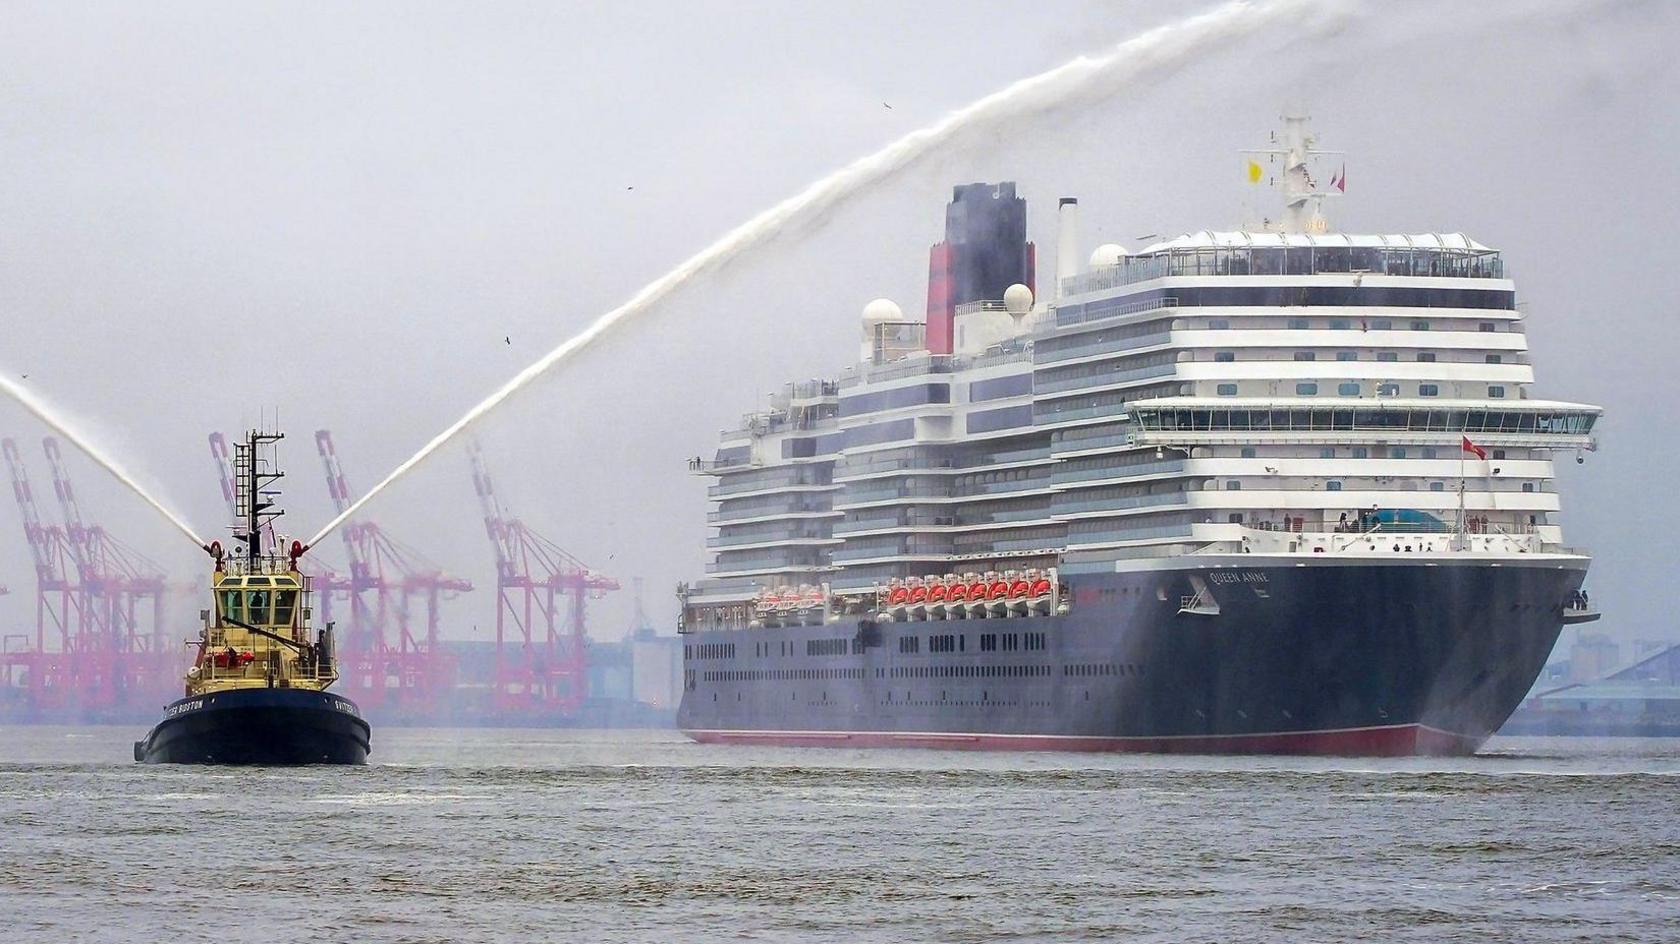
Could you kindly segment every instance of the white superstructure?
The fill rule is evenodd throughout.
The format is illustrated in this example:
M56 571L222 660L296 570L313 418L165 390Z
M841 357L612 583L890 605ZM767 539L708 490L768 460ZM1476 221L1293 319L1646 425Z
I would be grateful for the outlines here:
M1278 226L1255 232L1197 232L1127 252L1113 245L1081 258L1072 201L1064 200L1053 301L1034 303L1026 286L956 309L952 354L923 350L921 328L879 300L864 313L863 361L837 378L790 385L767 412L750 415L698 469L716 476L712 576L697 591L716 600L791 584L856 590L903 577L1057 567L1064 574L1114 569L1126 562L1196 553L1385 554L1563 554L1552 456L1592 449L1598 406L1535 398L1522 310L1498 252L1461 234L1356 235L1327 232L1304 122L1292 122L1279 149L1285 210ZM1466 438L1486 452L1486 460L1461 448Z

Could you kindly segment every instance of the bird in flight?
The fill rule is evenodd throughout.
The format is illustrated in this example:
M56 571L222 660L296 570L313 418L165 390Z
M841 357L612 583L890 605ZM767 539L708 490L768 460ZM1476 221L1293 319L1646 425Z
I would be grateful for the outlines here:
M511 340L510 336L504 336L504 343L511 346Z
M882 103L883 107L889 110L893 110L893 106L883 101Z

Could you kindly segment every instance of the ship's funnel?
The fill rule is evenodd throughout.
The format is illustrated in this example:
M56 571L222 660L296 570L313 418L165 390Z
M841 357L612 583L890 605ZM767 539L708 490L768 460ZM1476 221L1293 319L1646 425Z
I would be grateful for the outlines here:
M1063 291L1062 282L1079 274L1079 218L1077 198L1064 197L1060 199L1058 213L1057 278L1055 296L1060 297Z

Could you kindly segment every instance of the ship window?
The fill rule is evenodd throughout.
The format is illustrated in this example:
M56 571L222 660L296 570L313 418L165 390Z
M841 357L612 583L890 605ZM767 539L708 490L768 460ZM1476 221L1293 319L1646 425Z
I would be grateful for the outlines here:
M1416 320L1410 323L1411 330L1418 331L1426 331L1430 330L1430 324L1428 321Z
M1337 352L1336 360L1340 362L1350 362L1358 360L1357 352L1348 351Z
M1318 394L1318 385L1313 382L1305 382L1296 384L1295 392L1298 396L1312 396Z
M1402 459L1407 458L1407 450L1403 447L1392 447L1390 450L1390 458L1397 459Z
M1419 384L1419 396L1424 397L1434 397L1439 395L1439 386L1436 384Z
M1231 327L1228 319L1212 319L1209 323L1209 329L1216 330L1227 330Z
M1348 319L1331 319L1328 326L1333 330L1347 330L1351 329L1351 321Z
M1338 480L1330 480L1326 482L1326 491L1341 491L1343 488L1343 482Z
M1395 383L1384 383L1378 385L1378 396L1383 396L1387 397L1398 396L1400 392L1399 384Z
M1524 482L1522 485L1522 492L1532 492L1535 490L1533 482Z
M1494 385L1488 387L1488 398L1505 398L1505 390L1504 386Z
M237 590L223 590L222 595L223 618L244 621L244 610L242 602L243 596L242 592Z
M1484 361L1488 364L1502 364L1502 355L1498 354L1487 354Z
M1307 362L1316 360L1316 353L1311 351L1303 352L1299 351L1294 353L1293 357L1294 361L1301 362Z
M274 621L275 625L291 626L298 591L291 589L282 589L275 592Z
M1435 492L1441 492L1445 491L1444 482L1430 482L1430 491Z
M1338 385L1338 395L1343 396L1358 396L1360 393L1360 384L1356 382L1347 382Z
M250 615L249 622L258 625L269 623L269 591L263 590L247 592L247 611Z
M1255 447L1242 447L1240 451L1240 457L1245 458L1254 458L1257 454Z
M1321 447L1319 454L1320 458L1335 458L1336 454L1336 451L1334 447Z
M1386 352L1378 352L1376 358L1378 362L1396 362L1398 358L1397 352Z
M1478 326L1479 332L1486 333L1493 333L1496 329L1496 325L1492 322L1481 322Z
M1215 362L1234 362L1235 358L1234 352L1226 351L1215 352L1214 358Z
M1308 329L1309 324L1307 319L1289 319L1287 325L1289 329L1300 330Z
M1436 459L1438 454L1436 447L1424 447L1421 451L1422 458L1427 459Z
M1242 484L1240 480L1229 480L1225 482L1227 490L1241 490Z
M1392 330L1393 326L1392 320L1388 319L1377 319L1372 322L1372 328L1375 330Z
M1368 457L1368 451L1367 447L1352 447L1352 458L1363 459Z
M1218 396L1236 396L1238 388L1236 384L1232 383L1218 384L1216 390Z
M266 586L270 585L270 578L266 577L248 577L246 580L246 586Z
M1491 451L1491 458L1498 460L1506 459L1506 451L1502 449L1495 449Z

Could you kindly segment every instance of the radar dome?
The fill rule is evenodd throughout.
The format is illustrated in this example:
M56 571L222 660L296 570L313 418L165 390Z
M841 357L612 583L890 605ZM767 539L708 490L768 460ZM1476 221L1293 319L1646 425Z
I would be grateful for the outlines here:
M904 321L904 316L902 310L898 304L887 298L877 298L866 305L861 316L865 324L876 324L898 322Z
M1006 310L1013 316L1019 317L1029 313L1032 308L1034 300L1032 291L1024 284L1017 283L1008 287L1003 294L1003 300Z
M1119 264L1127 255L1126 250L1118 244L1109 243L1101 245L1094 250L1089 259L1089 266L1093 268L1104 267L1111 267Z

